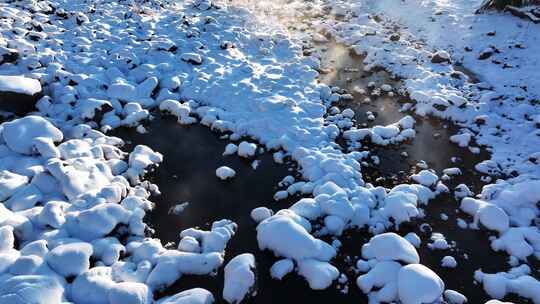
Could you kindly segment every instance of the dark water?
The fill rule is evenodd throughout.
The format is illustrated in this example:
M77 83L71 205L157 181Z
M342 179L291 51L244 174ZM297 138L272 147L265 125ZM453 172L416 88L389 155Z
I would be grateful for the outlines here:
M250 161L234 156L221 156L228 142L202 125L185 126L178 125L175 118L159 116L147 126L148 134L140 134L131 129L122 129L113 134L130 141L132 145L144 144L164 154L164 163L148 177L160 187L162 194L151 199L156 203L156 209L147 216L147 221L155 230L155 236L165 242L177 242L179 233L184 229L194 227L208 228L213 221L226 218L236 222L240 227L226 249L225 263L238 254L249 252L256 256L258 294L242 303L367 303L367 298L355 285L357 275L350 268L356 264L362 245L372 236L365 230L348 231L339 239L344 245L333 263L348 276L348 294L341 292L342 285L335 284L324 291L313 291L299 274L288 274L282 282L270 279L269 268L277 259L269 252L260 252L257 246L255 224L249 216L251 209L260 206L266 206L276 211L288 207L300 197L274 203L273 196L282 178L288 175L299 177L294 163L275 164L269 152L257 155L260 165L255 171ZM441 276L447 287L464 293L471 303L483 303L490 299L473 280L473 272L480 268L487 273L508 270L506 254L496 253L490 248L488 231L461 230L456 223L458 217L471 221L468 216L459 211L459 204L451 194L443 194L431 201L425 209L426 217L401 226L399 233L415 232L423 239L419 251L421 262ZM457 132L457 127L439 120L415 117L417 135L413 141L394 146L382 147L368 145L368 149L381 158L380 165L363 168L364 180L391 188L394 184L406 182L409 175L420 170L414 166L419 160L423 160L440 174L443 169L450 167L460 167L464 174L444 183L451 189L463 182L477 193L483 184L473 166L487 157L487 153L474 154L449 142L449 137ZM400 83L382 70L371 73L362 72L362 58L349 52L346 47L330 43L316 49L322 54L324 64L334 69L320 78L325 83L338 86L351 92L354 86L366 87L373 80L377 86L387 83L395 86ZM403 102L410 102L405 97L381 95L368 103L362 102L367 95L355 94L353 100L337 104L342 109L349 107L356 111L356 124L368 126L394 123L407 114L399 111ZM171 287L156 295L160 297L196 287L202 287L212 292L218 303L222 303L221 293L223 289L223 268L214 276L184 276ZM442 233L453 246L450 250L432 250L427 247L432 231ZM223 165L231 166L237 173L236 178L224 182L215 177L215 169ZM453 269L440 267L441 259L447 255L455 257L459 266ZM179 215L168 214L170 207L186 201L191 204ZM373 111L377 118L370 123L365 117L365 111ZM509 296L505 299L524 304L527 300ZM455 165L449 160L457 156L461 161ZM447 221L441 219L441 212L449 216ZM419 229L423 223L431 227L426 230ZM408 153L407 159L400 156L404 150ZM351 67L359 70L351 73Z
M119 129L113 134L130 142L130 146L144 144L164 154L164 163L147 177L158 185L162 194L151 199L157 204L155 210L147 215L146 221L156 231L154 236L161 239L163 243L179 241L179 233L184 229L197 226L208 229L214 220L230 219L236 222L240 228L229 243L226 252L226 262L238 254L249 252L254 254L257 260L258 282L258 296L244 303L290 303L307 302L326 303L332 300L338 300L342 303L358 303L359 299L366 299L358 290L354 290L347 296L332 287L325 291L312 291L305 280L296 274L286 276L282 282L270 279L269 268L277 260L271 252L259 252L256 239L256 224L250 217L251 210L262 205L277 211L288 207L300 197L277 202L272 199L274 194L278 189L278 184L286 175L297 175L294 163L281 165L274 163L271 153L264 153L255 157L261 162L256 170L252 169L251 162L236 156L221 156L228 141L220 139L218 134L211 132L209 128L200 125L186 126L179 125L173 117L158 117L147 126L148 133L140 134L131 129ZM216 298L218 303L222 303L221 294L223 287L223 271L222 267L216 277L200 276L184 276L174 285L158 296L173 294L189 288L200 287L210 290ZM215 176L215 169L224 165L233 168L237 174L232 180L222 181ZM168 214L169 209L178 203L187 202L191 204L179 215Z

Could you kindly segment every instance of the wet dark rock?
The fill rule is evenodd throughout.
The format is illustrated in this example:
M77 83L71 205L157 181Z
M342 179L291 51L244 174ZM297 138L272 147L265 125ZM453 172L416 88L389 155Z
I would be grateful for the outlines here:
M485 60L491 57L494 53L495 52L491 49L487 49L483 51L479 54L478 60Z
M0 76L0 111L10 112L19 115L23 115L34 110L37 102L42 96L42 90L39 81L23 77L15 76Z
M437 51L437 52L433 54L431 61L433 63L438 64L445 63L449 63L451 62L449 54L445 51Z
M393 33L390 37L389 39L392 41L399 41L400 39L400 35L397 33Z
M7 63L11 63L15 62L19 58L19 54L16 50L3 47L0 47L0 64Z

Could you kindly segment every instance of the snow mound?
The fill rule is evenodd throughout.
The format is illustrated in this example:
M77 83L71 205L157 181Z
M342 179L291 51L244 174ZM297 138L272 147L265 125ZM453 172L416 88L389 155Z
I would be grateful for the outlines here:
M53 277L42 275L22 275L20 276L14 276L6 280L0 279L3 284L0 284L0 303L21 304L39 304L60 303L63 301L64 287Z
M216 176L222 180L225 180L233 178L236 174L235 170L231 169L232 168L225 166L223 166L216 169Z
M411 264L401 268L398 274L398 292L400 301L404 304L413 304L432 303L440 299L444 289L444 284L437 274L428 268L420 264Z
M41 92L41 83L37 80L20 76L8 76L0 75L0 92L11 92L23 94L28 95L33 95Z
M257 239L260 250L268 249L272 251L278 256L290 258L298 262L305 259L316 259L322 261L328 261L336 255L335 249L327 243L315 238L301 225L296 222L291 217L279 214L279 213L261 222L257 227Z
M212 294L208 291L204 289L200 288L196 288L184 291L172 296L157 301L157 304L210 304L214 303L214 298Z
M63 140L63 133L55 127L47 120L38 116L31 115L18 119L3 124L2 134L5 141L9 148L16 152L29 155L34 153L35 140L39 138L49 139L53 142L58 142Z
M320 261L312 259L305 259L298 262L298 273L305 278L308 282L311 289L318 290L326 289L331 285L333 281L337 279L339 275L339 270L328 262Z
M374 258L380 261L401 261L405 263L414 264L419 263L419 256L416 250L412 244L402 237L394 233L384 233L372 237L370 241L362 246L362 256L366 259L370 259Z
M255 259L252 254L246 253L247 254L242 254L235 257L224 267L224 280L225 280L223 292L223 298L229 303L240 303L248 294L253 292L253 290L256 278L254 273L255 267Z

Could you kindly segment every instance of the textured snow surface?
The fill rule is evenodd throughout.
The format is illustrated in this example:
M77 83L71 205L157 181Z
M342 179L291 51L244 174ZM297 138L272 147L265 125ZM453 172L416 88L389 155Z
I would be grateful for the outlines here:
M41 83L37 80L20 76L10 76L0 75L0 92L11 92L23 94L28 95L33 95L41 92Z
M411 177L415 184L386 189L363 182L360 163L370 155L366 152L345 152L334 142L344 125L352 126L353 110L344 110L337 122L325 121L328 105L337 100L331 88L316 82L318 60L301 56L303 48L278 31L252 27L255 17L247 10L221 4L219 10L208 0L177 2L160 9L160 0L142 3L103 1L90 10L88 0L1 2L0 47L16 50L22 59L0 65L0 88L32 95L43 87L47 95L38 102L36 114L1 124L0 132L0 303L152 303L154 293L174 284L185 275L212 275L223 265L225 249L238 228L231 220L215 221L209 230L193 228L180 232L177 250L149 237L143 216L154 207L148 197L159 189L143 178L146 172L163 162L163 155L145 146L136 146L129 154L120 150L123 140L105 135L110 129L126 126L142 131L157 109L176 117L181 125L198 122L214 130L228 133L232 141L222 154L252 158L262 151L274 149L274 161L282 163L286 156L297 162L304 180L287 182L288 188L276 193L276 201L300 194L306 196L284 210L254 209L250 215L257 223L257 240L260 250L270 250L280 259L271 267L272 278L280 279L295 270L314 289L326 289L342 277L333 263L340 242L327 243L318 237L339 237L348 228L365 228L375 236L362 247L356 284L375 302L428 303L441 300L445 285L434 272L422 265L415 247L421 246L418 236L383 232L423 215L420 207L444 191L437 175L427 169ZM475 166L483 175L518 176L486 186L477 198L465 197L459 207L475 219L468 227L492 230L491 246L494 251L504 251L518 261L540 257L540 233L535 224L540 199L538 161L538 106L527 102L538 97L538 52L538 33L515 37L510 33L525 26L496 13L474 17L463 1L334 1L327 1L334 13L347 17L337 21L323 18L316 29L352 46L357 53L366 53L366 70L381 66L404 78L405 90L415 102L412 110L421 115L431 114L459 122L463 129L451 141L471 149L483 144L491 147L492 158ZM512 292L540 303L538 283L525 266L492 275L479 272L474 277L494 299ZM369 139L373 144L385 146L415 139L415 119L408 115L395 123L368 128L351 128L342 135L350 143ZM224 299L236 303L253 291L256 261L251 253L233 258L225 268ZM430 49L416 46L405 39L394 43L372 32L388 34L384 26L367 15L374 10L384 12L383 21L398 19L410 29L401 36L424 38ZM197 287L156 301L160 303L206 304L214 302L213 294ZM504 69L475 62L478 52L495 43L517 68ZM480 85L471 84L452 67L459 60L482 77ZM459 294L447 290L443 296L450 302L463 303ZM488 24L496 23L497 38L484 38ZM447 11L438 22L426 21L440 7ZM458 30L439 35L444 23L456 25ZM231 177L231 171L220 167L217 177ZM508 47L508 41L526 45L526 49ZM470 43L474 48L470 55L461 50ZM470 37L461 33L474 23ZM382 91L391 92L394 88L383 84ZM448 243L440 238L429 244ZM445 61L431 64L435 56ZM36 33L25 26L42 29ZM53 14L49 3L58 10Z

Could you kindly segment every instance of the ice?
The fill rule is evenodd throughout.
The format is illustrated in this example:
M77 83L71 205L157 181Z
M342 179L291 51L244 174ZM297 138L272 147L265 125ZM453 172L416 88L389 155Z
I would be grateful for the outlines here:
M331 285L333 281L337 279L339 275L339 270L335 267L330 264L330 263L313 259L305 259L298 261L298 271L299 275L303 276L308 282L311 289L317 290L326 289Z
M39 116L32 115L5 123L3 125L2 135L8 147L14 151L20 153L29 155L34 153L34 140L37 138L47 138L55 142L63 141L63 133L55 127L55 126L45 119Z
M253 292L253 288L255 283L255 259L253 255L248 253L241 254L233 258L224 268L224 281L223 298L229 303L240 303L249 293Z
M216 169L216 176L222 180L225 180L233 178L236 174L236 172L232 169L231 168L226 166L223 166Z
M10 76L0 75L0 92L11 92L23 94L28 95L33 95L41 92L41 85L38 80L25 77L21 76Z
M398 292L400 301L405 304L412 304L431 303L441 298L441 296L444 290L444 283L432 270L420 264L411 264L401 268L398 274Z
M377 235L371 238L370 241L362 246L362 256L366 259L370 259L375 258L380 261L400 261L413 264L419 263L419 257L417 252L413 245L399 235L390 232Z

